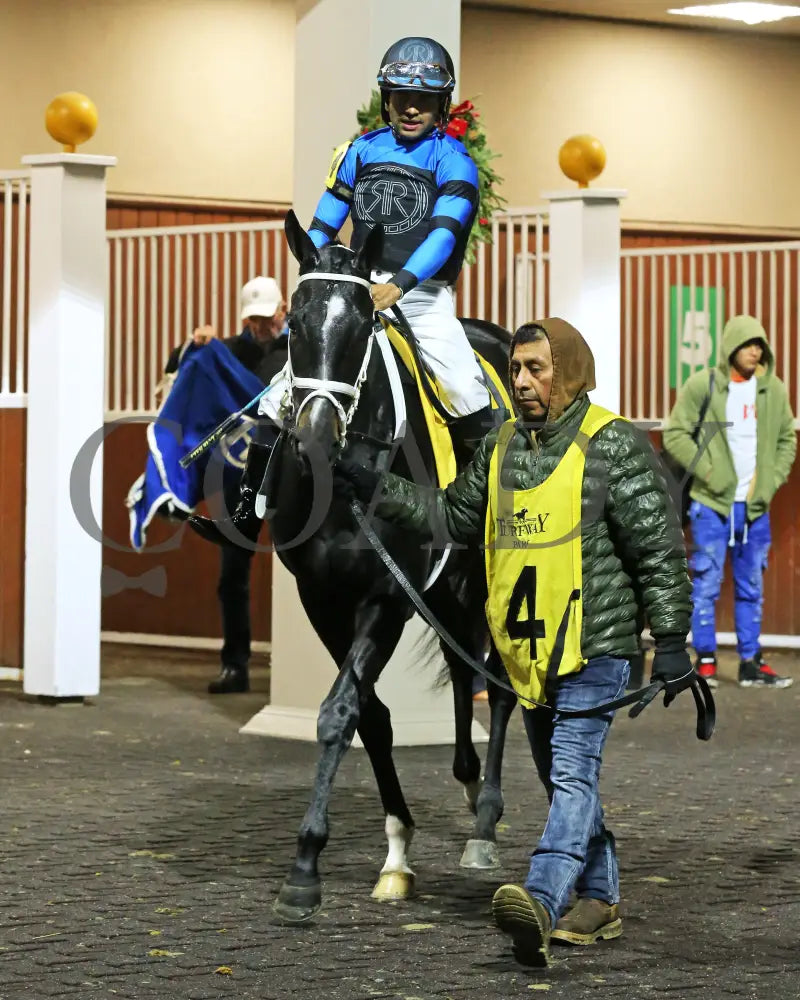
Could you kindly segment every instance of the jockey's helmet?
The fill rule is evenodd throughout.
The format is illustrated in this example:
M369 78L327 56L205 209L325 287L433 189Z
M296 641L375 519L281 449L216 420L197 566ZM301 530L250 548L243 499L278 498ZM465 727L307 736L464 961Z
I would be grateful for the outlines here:
M392 44L383 57L377 76L377 82L382 95L381 114L384 122L390 123L387 104L389 92L397 90L409 90L441 95L440 121L446 123L451 97L455 84L455 73L453 61L444 46L435 40L427 37L410 36L401 39Z

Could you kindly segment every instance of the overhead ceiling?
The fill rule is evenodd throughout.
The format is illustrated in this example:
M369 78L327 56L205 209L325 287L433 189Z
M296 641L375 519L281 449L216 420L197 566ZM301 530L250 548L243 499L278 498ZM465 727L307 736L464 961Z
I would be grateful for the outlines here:
M720 0L464 0L465 6L504 8L546 12L556 14L667 24L689 28L709 28L719 30L732 30L800 38L800 17L791 17L779 22L751 26L728 20L669 14L667 9L693 6L701 3L718 2ZM800 0L793 0L793 5L800 5Z

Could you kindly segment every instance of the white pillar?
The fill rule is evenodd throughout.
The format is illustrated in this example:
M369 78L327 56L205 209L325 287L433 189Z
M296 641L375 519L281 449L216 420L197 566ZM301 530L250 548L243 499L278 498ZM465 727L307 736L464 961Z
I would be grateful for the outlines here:
M543 194L550 203L549 230L549 314L567 320L581 332L594 354L597 388L591 395L592 401L615 412L620 411L621 295L620 255L621 245L620 202L628 193L621 190L576 189Z
M460 0L301 0L298 9L295 64L294 208L303 226L309 226L334 149L357 131L356 111L369 100L383 53L396 39L416 34L436 38L450 51L458 75L460 52ZM246 732L315 741L318 708L336 677L333 661L314 633L299 602L294 580L273 556L271 667L271 702L242 729ZM452 690L432 687L442 657L423 669L415 643L425 627L416 618L408 626L376 689L391 710L395 745L453 743L454 736ZM486 731L476 723L473 727L473 739L487 739Z
M382 56L393 42L404 36L419 35L435 38L445 46L453 59L458 80L460 60L461 0L299 0L296 34L295 65L295 124L293 181L293 206L302 224L308 227L320 195L334 149L357 132L356 111L367 102L373 89Z
M25 156L32 171L31 190L26 487L26 540L24 642L24 692L57 698L92 696L100 691L100 589L103 543L85 533L75 514L71 492L71 471L76 456L89 437L102 428L104 416L106 259L106 168L117 163L113 157L70 154ZM102 513L102 451L97 456L89 482L77 484L76 504L90 504L99 525Z

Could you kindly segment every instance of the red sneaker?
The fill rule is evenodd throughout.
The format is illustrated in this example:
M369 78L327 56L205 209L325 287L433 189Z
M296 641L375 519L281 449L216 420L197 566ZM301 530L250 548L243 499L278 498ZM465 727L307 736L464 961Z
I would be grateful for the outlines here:
M699 654L695 666L696 672L705 679L710 688L718 688L717 666L716 657L712 654Z

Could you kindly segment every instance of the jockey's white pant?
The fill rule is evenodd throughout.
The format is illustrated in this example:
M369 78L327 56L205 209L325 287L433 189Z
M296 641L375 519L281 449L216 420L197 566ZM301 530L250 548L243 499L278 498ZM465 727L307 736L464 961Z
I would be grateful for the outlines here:
M439 381L447 396L449 407L457 416L465 416L490 405L490 397L483 380L481 370L461 324L456 316L452 290L441 282L425 281L402 296L399 305L417 339L421 356ZM286 370L284 369L272 382L268 391L260 400L259 413L268 415L274 420L281 420L280 406L286 389ZM374 283L387 283L393 275L386 272L373 272L372 279Z

